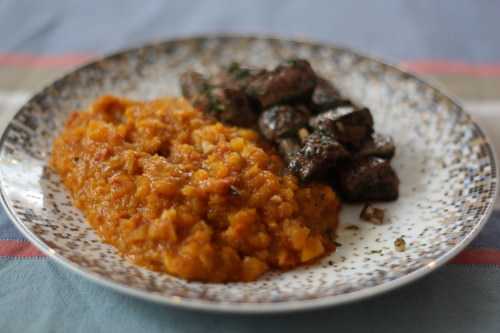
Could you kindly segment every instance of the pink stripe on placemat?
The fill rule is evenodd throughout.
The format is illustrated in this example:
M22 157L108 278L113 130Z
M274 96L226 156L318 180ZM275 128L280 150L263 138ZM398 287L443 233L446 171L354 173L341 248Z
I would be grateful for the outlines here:
M29 257L44 257L45 255L34 246L30 243L26 241L4 240L0 240L0 257L18 257L22 258Z
M458 74L474 76L500 76L500 63L467 63L458 61L431 59L424 59L420 60L413 60L403 61L399 64L404 68L420 74L432 74L436 75L445 74ZM76 66L94 59L97 55L88 53L67 53L59 55L39 55L24 53L0 53L0 66L9 66L39 68L52 68Z
M466 249L454 258L450 263L455 264L462 264L485 265L500 265L500 250L496 249Z
M500 265L500 250L496 249L466 249L449 262L452 264L457 264L462 265L466 264L479 265ZM4 240L0 240L0 257L15 257L20 258L41 257L45 257L45 255L30 243L26 241Z
M85 63L96 57L90 54L74 54L52 55L38 55L19 53L0 53L0 66L30 67L31 68L50 68L69 67Z
M500 76L500 63L475 64L443 60L418 60L414 61L404 61L400 63L401 67L420 74L429 74L433 75L448 74L457 74L473 76L482 76L487 77Z

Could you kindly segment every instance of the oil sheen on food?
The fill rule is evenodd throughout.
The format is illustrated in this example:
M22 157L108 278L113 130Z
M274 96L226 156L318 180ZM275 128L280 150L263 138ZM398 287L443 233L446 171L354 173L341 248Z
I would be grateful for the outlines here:
M300 185L296 177L289 174L281 159L274 149L261 140L255 131L226 125L208 118L182 98L165 98L147 102L132 101L111 96L104 96L95 101L88 109L71 114L62 132L54 142L50 166L58 173L72 197L74 203L84 214L88 222L105 242L113 245L127 258L138 265L189 280L213 282L253 281L269 270L288 270L322 257L335 249L333 238L341 203L329 185L316 183Z

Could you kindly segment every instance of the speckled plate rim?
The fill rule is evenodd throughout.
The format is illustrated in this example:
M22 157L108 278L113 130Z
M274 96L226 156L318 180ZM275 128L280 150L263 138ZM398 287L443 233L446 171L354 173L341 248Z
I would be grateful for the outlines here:
M485 140L489 158L493 171L495 186L488 206L484 213L469 234L442 256L422 267L394 280L375 286L335 296L327 296L319 299L292 301L282 303L236 304L228 302L214 302L176 297L170 297L154 294L105 279L71 262L50 248L17 218L5 197L4 187L0 185L0 201L9 218L25 237L41 251L51 259L72 271L102 286L110 288L121 293L157 303L187 309L214 312L256 314L292 312L318 309L336 305L345 304L373 297L401 287L419 279L442 266L458 254L477 236L492 213L499 188L498 180L500 176L500 171L497 167L497 157L490 140L478 124L474 122L455 97L447 92L435 82L431 83L403 69L396 65L345 46L302 38L291 38L274 35L246 34L207 34L174 38L125 49L106 55L76 68L48 84L32 95L27 104L42 94L50 87L77 71L83 70L87 67L93 66L103 60L136 50L166 43L176 43L215 38L244 38L265 39L306 44L311 46L319 45L351 53L378 63L397 71L416 81L423 83L451 101L457 108L456 112L466 115L477 134ZM0 138L0 148L4 143L6 134L12 126L10 121L4 129ZM19 108L14 117L22 110L24 105Z

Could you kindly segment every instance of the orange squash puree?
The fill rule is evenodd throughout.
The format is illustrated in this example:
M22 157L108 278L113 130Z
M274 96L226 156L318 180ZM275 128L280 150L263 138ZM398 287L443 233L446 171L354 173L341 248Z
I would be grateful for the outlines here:
M148 102L133 101L105 95L96 101L85 111L72 113L62 132L53 143L51 166L59 175L72 196L75 206L82 210L90 224L104 241L114 245L122 254L135 263L156 271L162 271L189 280L217 282L236 281L252 281L271 269L290 269L318 258L334 250L335 246L331 238L336 227L340 208L339 199L329 186L320 184L301 186L295 177L288 174L278 154L259 139L256 131L227 126L209 119L182 98L164 98Z

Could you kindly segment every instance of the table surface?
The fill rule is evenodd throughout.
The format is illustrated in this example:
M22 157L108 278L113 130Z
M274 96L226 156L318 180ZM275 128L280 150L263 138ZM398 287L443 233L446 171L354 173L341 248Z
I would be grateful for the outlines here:
M189 35L221 32L277 34L288 37L305 37L349 46L397 63L439 84L459 98L496 144L500 148L500 18L500 1L363 1L315 1L313 8L310 1L185 1L0 1L0 129L4 126L13 113L35 90L71 68L96 56L149 41ZM2 211L0 211L0 332L208 332L299 332L304 331L375 332L500 332L500 205L497 209L478 238L450 264L411 285L372 299L319 311L289 314L249 316L201 313L152 304L123 295L94 284L70 272L43 256L22 237Z

